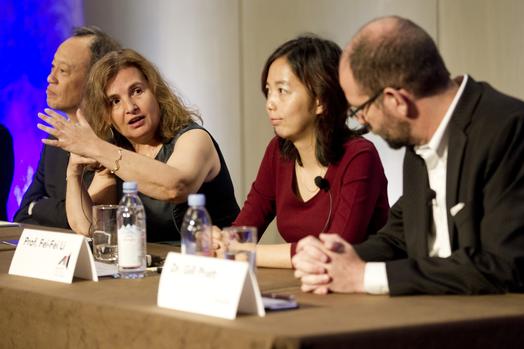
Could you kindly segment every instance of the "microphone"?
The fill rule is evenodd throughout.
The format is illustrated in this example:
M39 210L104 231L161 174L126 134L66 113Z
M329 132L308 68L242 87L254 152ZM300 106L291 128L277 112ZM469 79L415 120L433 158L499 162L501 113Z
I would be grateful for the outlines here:
M427 189L426 190L426 201L428 206L431 206L432 204L433 199L437 198L436 197L436 193L433 189L429 188Z
M314 178L314 181L318 188L325 191L325 192L329 192L330 187L329 186L329 182L324 178L320 176L318 176Z
M314 181L316 185L319 189L324 191L328 193L329 197L329 210L326 221L323 228L322 227L321 233L323 233L327 227L330 220L331 215L332 211L332 195L330 191L330 186L328 180L320 176L314 177Z

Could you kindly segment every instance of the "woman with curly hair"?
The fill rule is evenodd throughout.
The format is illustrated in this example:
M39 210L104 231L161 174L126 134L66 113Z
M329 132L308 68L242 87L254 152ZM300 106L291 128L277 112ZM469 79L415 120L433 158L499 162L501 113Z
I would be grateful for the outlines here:
M46 144L59 147L71 153L67 173L66 211L69 223L73 230L84 235L89 235L92 205L99 204L117 203L122 195L121 188L122 181L136 181L146 211L147 235L148 241L175 241L180 239L179 230L187 205L187 198L190 193L205 193L207 200L206 206L214 223L220 227L230 225L239 210L228 170L218 145L207 131L194 121L200 117L185 107L177 96L172 92L155 67L138 53L129 48L107 54L93 66L87 83L79 117L79 123L75 124L49 109L39 117L53 127L42 125L38 127L57 138L44 140ZM86 165L97 166L97 170L89 188L84 188L81 182L81 176Z

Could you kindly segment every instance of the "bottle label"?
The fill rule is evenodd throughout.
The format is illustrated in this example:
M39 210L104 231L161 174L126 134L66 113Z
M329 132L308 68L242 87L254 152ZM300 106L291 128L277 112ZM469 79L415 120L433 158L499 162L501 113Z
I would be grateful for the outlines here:
M119 267L128 268L137 268L141 266L144 260L145 242L143 231L135 225L127 225L119 228L118 233L118 261Z

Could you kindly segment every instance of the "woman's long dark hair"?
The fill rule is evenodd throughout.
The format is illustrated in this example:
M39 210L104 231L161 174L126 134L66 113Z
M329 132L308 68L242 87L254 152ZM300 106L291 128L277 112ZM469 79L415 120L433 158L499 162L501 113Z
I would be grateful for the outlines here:
M323 107L323 113L317 116L315 123L316 145L316 159L324 166L338 162L344 153L343 143L350 137L361 134L362 132L351 130L346 123L347 119L348 103L339 82L338 66L342 51L340 47L334 42L311 35L306 35L286 42L275 50L267 60L262 71L261 80L262 91L267 99L267 91L266 86L269 69L273 62L279 58L284 57L294 73L306 88L311 98L318 101ZM280 151L283 157L290 160L295 160L302 165L299 153L291 141L279 137Z

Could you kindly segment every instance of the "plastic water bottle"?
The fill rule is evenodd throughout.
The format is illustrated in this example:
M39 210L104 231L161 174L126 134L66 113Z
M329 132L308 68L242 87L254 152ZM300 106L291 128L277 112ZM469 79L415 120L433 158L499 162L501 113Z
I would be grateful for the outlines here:
M118 258L118 266L120 277L128 279L135 279L144 277L146 266L146 219L144 207L137 193L137 182L123 182L123 191L124 195L121 200L117 212Z
M185 214L182 226L181 233L182 243L181 248L183 254L193 254L207 256L212 256L212 225L210 217L205 207L205 198L204 194L190 194L188 197L188 203L189 207Z

